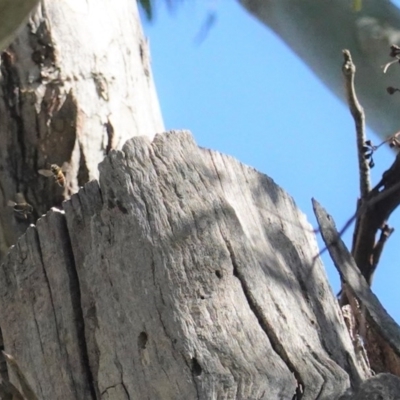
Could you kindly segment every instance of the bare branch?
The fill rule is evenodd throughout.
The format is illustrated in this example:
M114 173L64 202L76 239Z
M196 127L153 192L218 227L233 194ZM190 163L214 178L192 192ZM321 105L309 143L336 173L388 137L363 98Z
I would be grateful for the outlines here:
M360 195L362 200L367 197L371 189L369 163L364 154L363 148L365 145L366 140L365 129L365 116L363 108L359 102L355 91L354 80L356 68L352 60L351 55L349 50L343 50L344 62L342 67L342 71L345 78L346 94L349 108L354 120L356 128L357 146L360 180Z
M381 230L381 233L379 238L377 242L374 247L372 255L372 270L375 271L380 259L381 253L382 255L383 248L387 240L394 230L395 229L388 226L390 225L385 224Z

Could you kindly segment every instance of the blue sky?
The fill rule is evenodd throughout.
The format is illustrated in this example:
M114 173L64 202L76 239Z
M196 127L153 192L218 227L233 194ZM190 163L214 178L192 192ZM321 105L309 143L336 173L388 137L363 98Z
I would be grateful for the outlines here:
M329 91L277 36L251 16L233 0L207 1L199 0L192 2L182 2L172 13L166 9L164 2L159 2L153 23L144 22L144 31L150 42L153 73L166 129L190 129L199 145L228 154L270 176L293 197L297 205L307 216L312 225L316 226L310 199L315 197L334 218L339 228L354 214L358 191L358 179L354 124L347 107L334 97ZM374 278L373 290L391 315L400 323L399 299L400 261L398 251L400 239L400 215L396 212L389 223L396 228L388 242ZM377 183L382 173L395 158L389 149L382 149L374 156L373 183ZM201 45L195 40L208 13L214 10L217 14L217 20ZM339 276L328 255L322 257L335 293L340 287ZM345 243L350 246L353 227L344 236ZM375 143L381 142L372 132L368 133ZM341 68L342 56L338 53L338 68Z

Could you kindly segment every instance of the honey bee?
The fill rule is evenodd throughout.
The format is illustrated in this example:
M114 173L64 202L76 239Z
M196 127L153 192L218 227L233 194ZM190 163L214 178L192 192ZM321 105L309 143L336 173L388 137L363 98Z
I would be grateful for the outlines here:
M64 187L65 185L66 179L63 171L65 163L64 163L63 167L60 167L56 164L51 164L50 169L42 169L38 170L38 173L46 177L54 177L55 181L57 182L59 186Z
M26 202L24 195L21 193L16 193L15 199L16 201L9 200L7 204L8 206L13 208L14 214L16 218L20 219L27 220L33 210L33 208L30 204Z

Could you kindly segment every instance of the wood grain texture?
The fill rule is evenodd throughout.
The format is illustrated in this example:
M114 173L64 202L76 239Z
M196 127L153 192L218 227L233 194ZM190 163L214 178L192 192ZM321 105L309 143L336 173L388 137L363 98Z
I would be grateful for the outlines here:
M135 0L119 0L117 8L112 0L90 0L86 1L66 0L43 0L8 48L0 54L0 164L2 171L0 178L0 261L9 248L26 229L28 225L53 206L60 206L61 202L90 180L98 178L97 165L111 149L120 149L127 139L135 135L153 137L155 133L163 131L163 123L151 73L148 45L143 35ZM16 220L7 202L14 199L17 192L21 192L33 207L32 215L25 221ZM48 168L52 164L62 165L67 162L66 185L62 189L51 179L44 178L37 170ZM25 0L10 0L15 3L29 3ZM3 16L0 11L0 23Z
M1 268L0 288L1 294L1 315L0 320L5 346L16 359L20 368L25 374L40 399L90 399L89 381L84 362L84 342L82 333L83 321L79 314L79 289L64 215L57 211L50 211L46 216L38 221L37 227L30 227L13 248Z
M342 396L339 400L375 400L379 399L392 400L396 400L400 398L400 378L396 376L386 373L381 373L363 382L359 389L354 393L348 393Z
M313 200L314 211L316 215L321 231L322 236L335 265L339 272L342 280L350 290L350 293L359 300L363 308L367 322L367 333L365 338L365 344L369 357L369 361L372 369L377 372L390 372L398 376L400 375L400 327L386 311L376 296L371 290L369 285L360 271L337 231L332 218L321 206L317 201Z
M364 377L355 359L351 343L321 263L312 229L291 198L269 178L227 156L198 147L189 132L178 131L156 136L153 142L143 136L129 140L120 151L111 151L100 165L100 181L91 181L64 205L65 215L52 211L27 232L9 254L0 277L0 323L7 353L13 355L43 399L95 398L110 399L292 399L296 389L304 392L303 399L335 399L351 385L358 386ZM49 395L50 388L60 376L68 377L61 388Z

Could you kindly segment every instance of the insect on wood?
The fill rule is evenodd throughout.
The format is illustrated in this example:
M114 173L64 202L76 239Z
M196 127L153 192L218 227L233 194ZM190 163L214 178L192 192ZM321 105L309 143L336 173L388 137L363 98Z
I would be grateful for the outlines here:
M62 167L60 167L56 164L52 164L50 165L50 169L42 169L38 170L38 173L46 177L54 177L55 181L57 182L59 186L64 187L65 187L66 179L64 172L65 172L67 167L67 163L64 163Z
M24 195L21 193L17 193L15 197L15 201L9 200L7 204L8 206L13 208L14 214L16 218L20 219L27 220L33 210L33 208L25 199Z

